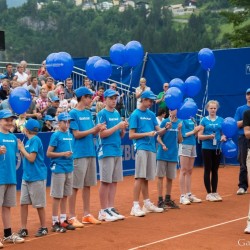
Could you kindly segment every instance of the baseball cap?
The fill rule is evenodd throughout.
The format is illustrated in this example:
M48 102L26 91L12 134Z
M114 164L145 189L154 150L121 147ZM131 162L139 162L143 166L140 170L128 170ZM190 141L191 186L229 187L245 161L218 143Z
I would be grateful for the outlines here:
M246 95L248 93L250 93L250 89L249 87L246 91Z
M4 79L6 76L4 74L0 74L0 79Z
M110 97L113 96L118 96L118 94L115 90L109 89L107 89L104 93L104 98Z
M57 86L61 85L64 86L64 83L63 82L59 82L55 85Z
M18 118L10 111L12 110L6 109L2 109L4 110L0 110L0 119L10 118L10 117L14 118Z
M58 117L58 121L63 121L74 120L70 115L70 114L66 112L63 112L59 114Z
M87 95L93 95L93 94L88 88L84 87L81 87L77 89L76 88L75 93L76 97L79 97Z
M142 91L141 98L145 98L153 100L157 99L156 98L156 96L152 91L148 90L143 92Z
M57 96L53 96L55 97L52 97L51 101L53 102L60 101L60 100Z
M55 121L55 119L50 115L45 115L44 120L45 121Z
M37 120L30 118L32 119L29 119L25 125L25 128L30 131L35 132L39 132L40 128L40 124Z

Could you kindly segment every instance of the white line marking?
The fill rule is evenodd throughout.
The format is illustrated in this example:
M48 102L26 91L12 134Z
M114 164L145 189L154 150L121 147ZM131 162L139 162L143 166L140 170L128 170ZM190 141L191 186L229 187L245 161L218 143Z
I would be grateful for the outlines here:
M248 218L246 217L248 216L244 217L243 217L236 219L224 222L210 226L206 227L191 231L181 234L177 235L171 237L156 241L143 245L128 249L129 250L135 250L141 248L142 248L159 243L173 239L183 236L191 234L202 231L216 227L227 224L238 221L244 219Z

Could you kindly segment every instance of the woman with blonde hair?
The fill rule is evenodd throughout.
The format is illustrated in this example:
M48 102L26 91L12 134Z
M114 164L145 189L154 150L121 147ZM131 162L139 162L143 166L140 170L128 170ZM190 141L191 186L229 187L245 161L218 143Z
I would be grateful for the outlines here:
M144 78L140 78L139 88L138 86L135 91L136 91L135 95L136 93L137 103L137 108L139 108L141 100L141 98L140 98L142 93L147 90L150 90L150 87L146 86L146 79Z
M216 115L219 105L218 101L214 100L210 100L206 105L206 109L208 112L208 116L204 117L201 121L200 125L200 129L198 133L198 138L202 143L202 154L204 165L204 182L207 193L206 200L213 202L218 201L222 201L221 196L217 193L218 177L218 170L220 162L221 155L220 150L220 141L226 141L226 136L222 135L222 131L221 127L224 119Z

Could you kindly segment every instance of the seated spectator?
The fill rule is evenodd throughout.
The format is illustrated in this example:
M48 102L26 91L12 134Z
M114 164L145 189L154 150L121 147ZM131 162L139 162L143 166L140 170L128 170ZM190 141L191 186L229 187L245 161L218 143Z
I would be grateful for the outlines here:
M10 94L15 88L19 87L19 83L15 80L11 80L13 81L10 81Z
M51 102L52 98L53 100L53 97L58 97L59 99L59 96L60 92L64 89L62 85L64 83L60 82L56 85L56 86L54 90L48 92L47 96Z
M61 91L59 94L60 103L59 106L61 108L65 111L69 111L68 108L69 110L69 105L68 100L65 99L65 91Z
M45 81L45 84L42 85L42 89L43 87L47 92L51 91L55 89L54 79L51 77L47 77Z
M42 75L45 75L46 69L46 61L44 60L41 65L41 66L38 70L37 77L38 75L38 77Z
M23 133L23 130L27 121L26 116L26 112L24 113L19 115L18 119L15 120L15 127L13 132L16 133Z
M45 116L48 108L49 108L50 102L49 104L49 99L47 97L47 90L43 88L41 88L39 97L36 101L36 107L38 111L38 112L42 114L42 116Z
M3 79L2 82L0 89L0 101L2 101L8 98L10 91L10 81L7 79Z
M30 82L30 84L27 88L27 90L30 90L31 89L35 91L35 96L38 97L40 93L41 88L42 87L38 85L38 78L36 77L31 77Z
M65 99L70 100L74 97L73 82L71 78L67 78L66 81L66 86L64 90L65 92Z
M56 120L51 116L50 115L46 115L44 118L44 123L42 128L42 132L49 132L53 131L54 127L53 129L52 122Z
M36 95L34 90L32 89L29 90L29 91L32 97L32 101L30 105L30 106L26 112L26 116L27 118L31 118L39 120L43 119L42 118L42 114L39 112L37 112L36 101Z
M46 83L46 79L49 77L51 77L47 70L46 69L45 67L45 73L38 76L38 83L41 87L42 86Z
M52 105L48 108L47 113L47 115L49 115L53 117L53 118L55 117L57 113L57 109L59 108L60 100L58 97L53 97L51 101L52 101L51 104Z
M28 86L28 82L30 77L28 74L24 72L24 67L20 64L18 64L17 67L17 72L15 74L17 77L17 82L20 84L18 85L22 87L26 87Z
M85 76L83 85L87 88L94 94L95 90L95 89L90 80L87 76L86 78Z
M17 78L13 72L13 65L11 63L7 63L6 66L6 71L4 73L4 79L7 79L11 81L12 80L16 80Z

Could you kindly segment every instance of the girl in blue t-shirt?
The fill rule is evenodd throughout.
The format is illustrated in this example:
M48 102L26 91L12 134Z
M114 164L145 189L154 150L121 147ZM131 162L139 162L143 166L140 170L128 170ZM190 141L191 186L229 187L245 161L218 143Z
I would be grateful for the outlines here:
M223 122L223 118L216 115L219 105L218 101L211 100L207 103L206 108L209 114L209 115L203 118L200 123L201 127L198 133L198 139L202 141L202 154L204 165L204 182L207 193L206 200L214 202L215 201L222 201L221 196L217 193L218 177L218 170L220 162L221 155L219 147L220 141L225 141L226 139L224 135L222 135L222 131L221 126Z

